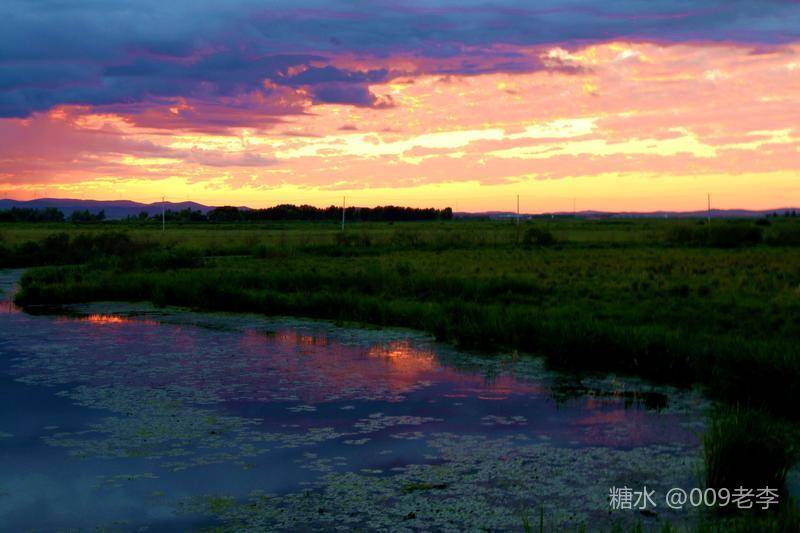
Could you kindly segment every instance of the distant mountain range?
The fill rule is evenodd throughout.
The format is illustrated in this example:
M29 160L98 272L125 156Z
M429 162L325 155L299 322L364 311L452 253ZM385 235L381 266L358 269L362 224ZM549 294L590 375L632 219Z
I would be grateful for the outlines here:
M661 211L639 212L612 212L588 210L574 212L559 212L535 214L519 214L522 219L542 218L551 216L558 217L578 216L584 218L704 218L708 216L708 211ZM733 209L712 209L710 213L712 218L758 218L777 213L781 215L794 212L800 214L800 208L793 208L789 207L761 210ZM476 213L468 212L454 212L454 218L480 218L503 219L516 218L517 213L506 211L489 211Z
M8 199L0 200L0 210L10 209L14 207L42 209L49 207L53 207L62 211L67 218L72 212L87 210L93 214L104 211L107 219L121 219L131 216L137 216L143 211L153 215L161 213L163 206L166 210L179 211L188 208L194 210L199 210L206 213L214 208L194 202L160 202L148 204L126 200L104 201L73 199L42 198L28 201L20 201Z
M120 219L130 216L136 216L143 211L151 215L159 214L163 208L174 211L180 211L188 208L206 213L216 207L188 201L184 202L159 202L147 204L128 200L105 201L73 199L43 198L27 201L0 199L0 211L16 207L41 209L49 207L59 208L68 218L72 212L87 210L94 214L104 210L107 219ZM609 212L588 210L575 213L575 215L587 218L701 218L707 216L707 211L695 211ZM775 213L782 214L793 212L800 213L800 208L784 207L775 209L759 210L735 209L711 209L711 216L715 218L737 218L760 217ZM455 218L480 218L503 219L516 217L516 213L503 211L487 211L485 212L462 212L454 213ZM555 212L544 214L525 214L519 215L525 219L552 216L572 216L573 212ZM246 206L239 209L248 209Z

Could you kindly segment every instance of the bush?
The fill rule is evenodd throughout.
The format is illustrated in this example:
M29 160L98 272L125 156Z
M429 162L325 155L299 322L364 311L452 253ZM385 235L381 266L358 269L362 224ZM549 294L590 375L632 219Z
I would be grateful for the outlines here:
M725 248L731 248L741 246L752 245L760 243L762 239L762 232L761 228L753 225L737 223L717 224L712 224L709 232L708 241L710 246Z
M670 227L667 233L667 242L678 245L700 246L704 245L723 248L729 248L759 244L762 240L762 228L748 223L732 222L719 222L710 224L712 225L697 226L681 225Z
M392 243L401 247L418 247L422 242L422 238L420 232L412 229L404 228L394 232L392 239Z
M370 247L372 244L372 240L369 234L365 232L358 233L340 232L336 234L336 242L338 246L357 247Z
M285 244L278 246L274 245L270 245L263 243L259 243L252 248L251 255L254 257L262 259L281 258L290 257L292 249Z
M766 235L765 240L768 244L775 246L800 246L800 225L791 224L793 225L781 225L772 228L770 232Z
M535 227L527 228L523 237L523 244L531 246L547 246L555 244L556 240L553 234L549 230Z
M153 250L143 254L138 259L138 264L143 267L155 270L170 270L180 268L189 268L199 266L202 260L201 252L195 249L179 248L174 248L170 249L165 249Z
M667 231L666 240L669 243L677 245L699 245L704 241L708 234L704 231L698 228L686 225L680 225L676 226L670 226Z

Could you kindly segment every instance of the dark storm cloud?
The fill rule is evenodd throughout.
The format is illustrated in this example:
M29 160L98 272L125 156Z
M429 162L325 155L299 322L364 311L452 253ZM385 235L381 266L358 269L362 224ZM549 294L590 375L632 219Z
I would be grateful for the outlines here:
M387 80L390 72L386 69L376 69L365 71L349 71L331 66L325 66L320 68L314 67L308 68L297 74L280 81L288 85L295 86L336 83L379 83Z
M722 40L746 43L761 51L800 37L800 7L796 1L684 0L628 0L601 3L591 0L496 1L468 0L435 2L407 1L360 2L217 0L117 0L113 1L5 0L0 19L0 117L20 117L61 104L133 104L165 98L185 97L208 101L257 92L269 96L271 89L265 82L310 94L315 101L374 106L388 105L370 93L367 85L404 74L383 68L348 70L332 64L340 53L387 60L400 52L424 59L435 73L449 74L558 68L490 47L497 44L518 45L571 44L621 38L657 40L665 42ZM267 101L259 101L259 113L272 113ZM450 60L447 67L437 67L437 60Z
M372 94L366 86L359 85L336 83L327 83L313 86L312 92L315 103L331 103L348 104L356 106L371 107L389 107L393 105L392 99L381 99Z

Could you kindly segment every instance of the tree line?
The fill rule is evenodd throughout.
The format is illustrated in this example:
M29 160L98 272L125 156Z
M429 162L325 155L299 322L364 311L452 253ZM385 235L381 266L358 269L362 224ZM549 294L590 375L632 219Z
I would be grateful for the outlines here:
M263 221L290 221L294 220L329 221L342 220L342 208L334 206L323 208L306 205L281 204L273 207L260 209L242 209L230 206L218 207L208 212L207 219L212 222ZM453 216L451 208L438 209L430 208L413 208L388 205L371 208L349 207L345 209L345 219L352 221L415 221L450 220Z
M205 213L187 208L182 210L166 210L162 215L167 222L203 222L220 223L274 221L339 221L342 217L342 208L334 206L323 208L306 205L283 204L272 207L260 209L250 209L231 206L217 207ZM389 205L371 208L349 207L345 209L345 218L349 221L418 221L451 220L453 216L452 209L417 208L394 206ZM72 212L68 218L57 208L51 207L40 209L15 207L8 210L0 210L0 222L63 222L68 220L72 222L98 222L106 219L104 211L94 214L86 210ZM125 220L141 222L161 221L162 213L150 214L143 210L139 215L129 216Z
M98 222L106 219L104 209L97 213L92 213L88 210L77 210L72 212L69 217L65 217L64 213L58 209L53 207L41 208L43 209L14 207L7 210L0 210L0 222L63 222L67 220L78 223L81 222Z

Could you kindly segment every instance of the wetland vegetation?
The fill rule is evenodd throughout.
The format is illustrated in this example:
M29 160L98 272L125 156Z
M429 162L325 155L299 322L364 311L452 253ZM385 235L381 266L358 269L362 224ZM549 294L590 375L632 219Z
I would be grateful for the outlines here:
M784 484L787 472L797 461L800 379L800 223L790 216L756 220L713 220L711 224L694 220L615 220L539 219L522 223L487 221L453 221L350 224L342 231L331 222L172 223L164 233L153 221L73 224L51 222L4 224L0 229L0 267L33 267L23 276L16 302L27 307L98 301L144 301L208 311L234 311L331 319L338 322L407 327L431 333L439 340L492 357L496 352L543 355L551 368L578 374L612 371L680 386L700 385L718 404L705 435L705 481L711 487L739 483L754 485ZM777 530L792 530L798 521L791 504L779 517L739 517L725 527L741 527L750 520ZM407 495L445 490L449 485L412 479L403 487Z

